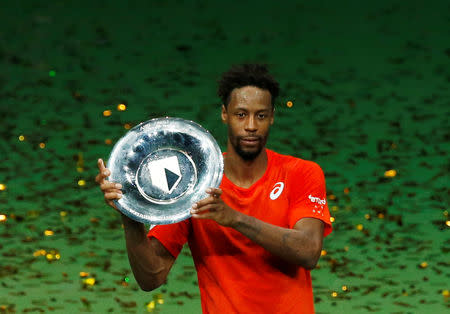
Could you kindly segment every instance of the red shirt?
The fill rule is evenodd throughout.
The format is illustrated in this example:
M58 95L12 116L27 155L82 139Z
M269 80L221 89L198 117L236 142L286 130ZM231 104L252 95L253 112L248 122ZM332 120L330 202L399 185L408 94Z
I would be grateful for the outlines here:
M212 220L200 220L192 218L175 224L156 226L149 231L149 237L156 237L169 251L176 258L184 245L188 241L197 272L203 313L314 313L313 295L310 272L304 268L290 264L275 256L234 229L221 226ZM282 155L267 149L268 164L265 174L249 188L242 188L235 185L224 175L220 188L223 190L222 198L224 202L234 209L268 223L286 228L292 228L301 218L312 217L325 221L324 237L332 231L326 199L325 179L322 170L316 163L289 156Z

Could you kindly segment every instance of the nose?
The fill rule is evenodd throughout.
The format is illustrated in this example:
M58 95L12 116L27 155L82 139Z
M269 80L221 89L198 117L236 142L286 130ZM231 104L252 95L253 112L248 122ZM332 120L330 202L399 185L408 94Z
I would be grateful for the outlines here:
M253 132L257 130L257 124L256 120L253 116L249 116L247 120L246 119L245 129L246 131Z

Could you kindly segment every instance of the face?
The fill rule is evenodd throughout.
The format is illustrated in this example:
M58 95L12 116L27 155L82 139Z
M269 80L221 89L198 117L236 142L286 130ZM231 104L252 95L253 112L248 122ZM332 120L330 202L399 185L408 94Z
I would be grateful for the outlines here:
M227 107L222 106L222 121L228 125L228 142L232 149L243 159L249 161L255 159L261 152L267 141L270 127L273 123L274 114L271 101L271 95L269 91L252 86L245 86L245 87L234 89L231 94L230 101Z

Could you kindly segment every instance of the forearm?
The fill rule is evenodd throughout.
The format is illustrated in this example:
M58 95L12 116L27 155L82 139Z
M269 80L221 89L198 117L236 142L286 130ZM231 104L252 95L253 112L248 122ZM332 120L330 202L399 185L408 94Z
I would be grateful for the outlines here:
M126 245L129 262L136 280L141 288L147 291L155 289L164 283L171 265L165 257L158 253L158 248L156 248L154 243L148 239L144 224L132 220L122 214L122 219L124 226Z
M301 266L307 269L313 269L317 263L320 256L322 245L321 241L313 241L308 232L302 230L290 229L284 228L267 223L250 216L237 212L236 221L231 227L238 231L273 254L290 263Z

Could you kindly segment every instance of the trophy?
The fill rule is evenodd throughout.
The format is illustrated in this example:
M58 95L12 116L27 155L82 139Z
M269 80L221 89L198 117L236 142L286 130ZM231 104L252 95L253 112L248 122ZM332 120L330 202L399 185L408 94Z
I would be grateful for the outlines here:
M195 122L177 118L166 117L153 119L139 124L131 129L115 144L109 158L107 166L111 172L109 180L122 184L123 198L114 201L118 209L129 218L144 223L153 225L174 223L189 218L192 204L206 197L205 190L209 187L219 187L223 174L223 158L220 148L212 135L205 129Z

